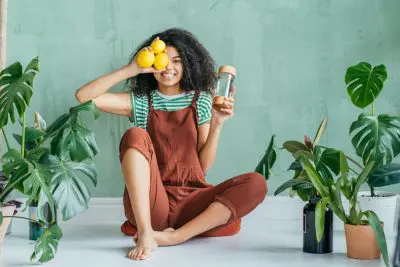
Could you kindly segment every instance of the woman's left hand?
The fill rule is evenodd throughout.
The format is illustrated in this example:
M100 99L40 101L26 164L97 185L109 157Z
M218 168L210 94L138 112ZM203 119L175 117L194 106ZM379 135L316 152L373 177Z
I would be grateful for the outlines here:
M232 97L226 97L224 103L227 108L219 109L212 108L212 120L217 124L221 125L227 120L233 117L234 113L233 111L234 103L234 98Z

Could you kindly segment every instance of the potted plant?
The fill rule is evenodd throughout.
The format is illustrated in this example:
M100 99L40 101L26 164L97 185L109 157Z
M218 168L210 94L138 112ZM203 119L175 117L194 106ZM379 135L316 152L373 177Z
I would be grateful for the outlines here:
M304 169L300 163L299 158L300 153L305 154L314 162L318 171L324 179L332 181L340 172L339 165L339 151L318 145L320 139L323 135L327 126L327 119L325 118L321 123L312 142L308 136L304 136L304 143L297 141L287 141L283 143L283 148L294 156L294 162L290 165L288 170L294 171L295 173L293 178L285 182L275 190L274 195L277 195L288 189L290 190L290 196L298 195L306 204L303 210L303 252L320 254L332 252L333 246L333 214L329 207L326 208L324 221L325 225L323 234L318 239L316 234L315 217L316 204L321 198Z
M375 162L371 174L366 181L370 189L370 192L360 192L360 196L359 200L362 208L374 210L384 222L390 231L395 229L395 220L394 216L396 208L397 198L397 194L388 192L376 191L375 188L400 183L400 164L393 161L400 153L400 117L387 114L377 114L375 108L375 101L382 91L387 75L386 68L383 64L373 67L367 62L362 62L358 64L350 67L346 70L345 80L348 94L353 104L358 108L365 109L371 106L371 111L361 113L356 121L351 124L350 131L351 141L355 149L356 154L362 159L362 164L352 161L361 170L367 166L369 162Z
M338 218L344 222L348 257L357 259L368 260L379 258L381 253L385 263L389 267L388 253L385 235L383 229L383 224L378 217L373 211L361 209L358 201L359 195L359 190L362 184L365 183L370 176L375 164L373 161L369 162L362 172L354 177L351 175L346 156L343 152L339 152L340 162L340 177L336 180L327 180L323 178L310 158L308 154L300 152L299 159L303 167L318 193L321 197L316 206L316 226L318 239L320 239L324 230L324 216L327 204ZM342 194L349 202L349 211L345 212L342 202Z
M3 171L7 180L7 184L0 196L0 203L4 203L6 196L13 190L17 190L26 196L26 207L33 202L37 202L37 219L31 221L44 227L45 231L37 241L31 259L42 263L51 260L54 256L62 233L56 222L56 210L60 211L61 219L66 221L88 208L90 197L89 181L95 186L97 182L97 175L92 159L99 151L93 134L86 126L80 115L82 111L94 112L95 120L98 116L98 112L92 101L70 108L69 112L59 117L48 127L39 114L35 112L35 122L33 127L27 127L25 112L31 98L33 81L38 71L38 58L34 58L24 70L18 61L0 72L0 84L3 88L0 92L0 123L8 150L2 157L3 165ZM21 135L14 135L20 145L20 150L12 149L4 128L10 120L15 124L15 113L19 115L21 127ZM0 213L1 218L7 218Z

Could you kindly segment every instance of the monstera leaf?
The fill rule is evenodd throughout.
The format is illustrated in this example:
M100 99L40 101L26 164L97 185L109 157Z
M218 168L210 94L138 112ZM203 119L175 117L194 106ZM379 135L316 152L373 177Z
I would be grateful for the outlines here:
M90 131L80 117L80 112L85 111L93 111L96 120L98 117L98 112L92 100L90 101L70 109L70 114L64 114L51 125L47 130L47 135L55 135L51 142L51 153L58 156L63 160L72 160L81 162L89 158L93 158L99 151L95 138L94 133Z
M275 141L275 135L273 135L270 141L266 151L263 157L258 164L255 170L255 172L257 172L264 176L268 181L268 179L271 173L271 170L276 160L277 154L275 148L274 139Z
M387 186L389 185L396 184L400 183L400 164L392 163L394 164L390 164L384 165L376 169L371 175L368 179L368 183L370 186L377 187Z
M352 143L356 150L356 154L363 158L364 165L371 161L375 161L378 166L383 163L390 164L395 157L400 153L400 117L392 116L384 114L377 116L372 116L364 114L360 114L357 121L353 122L350 128L350 133L352 136Z
M53 170L53 175L51 183L51 190L58 209L62 211L63 220L68 220L83 211L87 209L90 198L90 192L88 186L83 179L88 178L96 187L97 181L97 174L93 163L63 161L56 157L51 155L47 155L43 157L43 163Z
M366 62L362 62L354 66L348 67L345 77L345 82L347 86L347 90L353 104L360 108L364 108L371 104L377 97L382 90L383 89L383 85L387 77L386 67L383 65L379 65L372 68L370 64Z
M17 62L11 65L2 71L0 73L0 128L4 127L8 122L9 116L13 124L15 122L15 108L21 118L30 102L30 99L32 95L32 87L33 81L38 71L38 58L34 58L28 65L24 71L21 64Z
M58 248L59 242L63 235L61 229L56 225L54 225L47 229L46 229L42 236L36 241L33 254L31 256L31 262L43 263L47 262L53 259L56 253Z

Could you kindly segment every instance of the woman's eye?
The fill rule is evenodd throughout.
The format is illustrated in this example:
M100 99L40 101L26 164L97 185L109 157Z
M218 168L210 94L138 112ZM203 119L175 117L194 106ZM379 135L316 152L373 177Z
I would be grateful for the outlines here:
M173 63L181 63L181 60L179 59L175 59L174 58Z

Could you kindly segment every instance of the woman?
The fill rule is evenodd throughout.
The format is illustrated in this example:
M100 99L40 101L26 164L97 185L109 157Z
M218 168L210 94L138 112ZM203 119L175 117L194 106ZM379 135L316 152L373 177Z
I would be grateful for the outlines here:
M264 200L267 190L265 178L257 173L249 173L235 177L215 186L205 183L205 175L214 162L219 138L224 122L233 116L233 98L226 98L225 103L228 108L219 110L212 109L212 93L216 79L213 60L207 51L192 34L184 30L174 28L154 35L142 44L129 64L115 71L86 84L76 91L76 97L81 103L92 99L101 111L129 117L134 126L123 135L120 145L120 159L126 186L124 196L124 207L127 220L122 229L132 229L123 232L137 231L135 236L136 246L128 252L128 257L134 260L142 260L150 258L152 249L158 246L166 246L179 244L208 231L211 236L216 231L234 225L227 233L219 233L219 235L230 235L238 231L236 222ZM136 62L136 55L142 49L149 46L157 36L166 43L169 63L166 69L140 68ZM120 93L108 93L108 89L127 78L132 91Z

